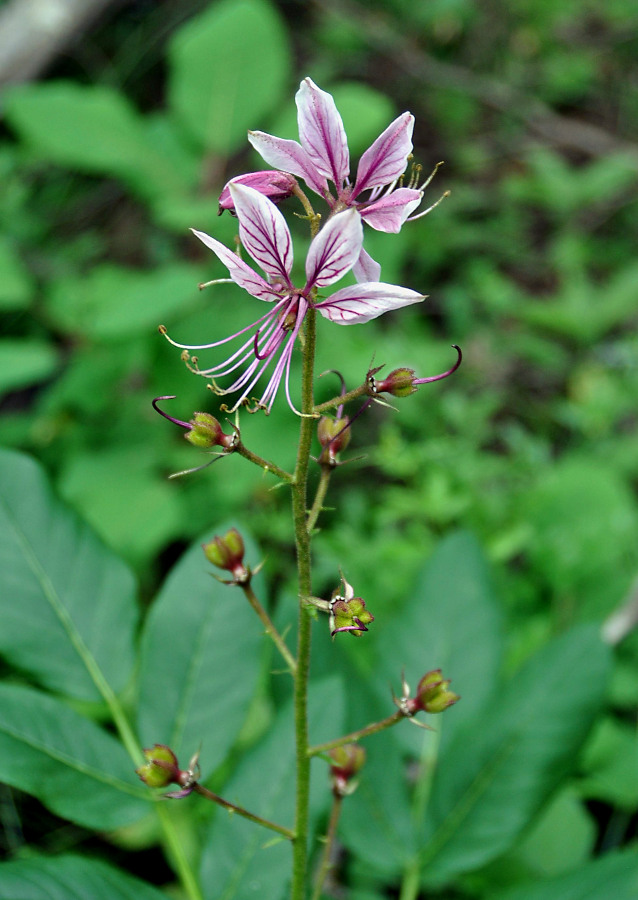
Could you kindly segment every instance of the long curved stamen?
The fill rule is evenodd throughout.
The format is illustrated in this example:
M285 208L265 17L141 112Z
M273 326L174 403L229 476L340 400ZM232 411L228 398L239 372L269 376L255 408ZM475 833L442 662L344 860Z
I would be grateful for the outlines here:
M412 382L415 385L433 382L447 378L457 370L461 364L463 358L461 348L457 345L451 345L457 352L457 360L451 368L445 372L438 375L420 379L416 379Z
M229 374L240 366L247 360L256 355L253 348L254 338L251 338L222 363L204 370L200 370L200 374L206 376L216 374L218 378ZM274 309L269 312L268 317L272 317L273 321L268 324L266 332L262 332L262 338L266 335L266 339L276 325L277 310ZM219 371L233 362L236 363L224 371Z
M291 332L265 392L260 402L267 405L268 411L271 409L283 376L284 377L286 396L291 409L297 414L301 415L292 402L290 397L289 386L289 376L293 350L298 335L303 323L308 306L307 301L300 296L297 309L295 324Z
M168 342L180 349L195 350L211 349L227 343L259 325L275 313L277 309L288 301L288 296L280 300L274 308L269 310L266 314L254 322L229 336L218 341L210 343L197 345L189 345L178 342L172 339L168 334L165 326L160 325L158 329Z
M156 398L152 400L152 405L156 412L158 412L161 416L175 424L184 428L190 431L192 428L191 424L170 416L158 407L158 402L160 401L176 399L176 395L164 395Z
M250 355L253 359L249 366L239 378L227 390L228 393L242 389L246 382L252 378L253 373L258 369L261 362L265 364L259 369L259 373L256 377L257 380L266 369L270 363L272 357L277 351L283 340L283 335L274 335L278 338L278 342L275 346L272 352L263 359L255 356L254 352L251 351ZM277 323L273 323L273 331L276 331L275 327ZM233 370L239 366L234 366L229 372Z
M407 217L406 221L414 221L428 214L433 210L445 199L449 196L451 192L449 190L444 192L438 200L425 210L415 215Z
M258 343L260 335L259 329L254 336L254 354L257 359L262 360L267 359L277 348L277 335L274 341L272 339L274 335L270 335L268 339L264 341L264 348L262 352L260 352ZM283 326L278 325L282 332L284 331Z

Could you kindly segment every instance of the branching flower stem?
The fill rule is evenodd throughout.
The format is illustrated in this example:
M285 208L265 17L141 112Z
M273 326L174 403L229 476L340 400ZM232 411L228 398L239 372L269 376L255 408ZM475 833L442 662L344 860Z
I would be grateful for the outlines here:
M366 381L362 385L344 394L335 396L330 400L316 406L313 411L316 416L331 409L335 409L341 405L346 404L363 396L369 396L370 392Z
M204 787L197 782L193 787L193 791L209 800L218 804L230 812L241 816L281 835L289 840L293 840L295 836L291 830L254 814L228 801Z
M286 645L282 637L274 625L268 614L259 601L249 583L241 585L243 592L251 606L258 616L264 627L266 632L273 641L284 659L293 678L296 673L296 661Z
M342 807L343 797L339 794L334 794L332 808L327 830L325 837L325 842L320 865L315 884L312 896L312 900L320 900L322 893L322 888L326 878L332 866L332 856L336 833Z
M291 485L294 476L284 470L275 464L263 458L246 448L240 440L233 451L237 453L250 462L262 468L266 472L270 472L286 483Z
M381 731L394 725L406 716L401 710L397 711L385 719L367 726L349 734L325 743L311 747L307 750L309 758L318 755L348 743L356 742L360 739Z

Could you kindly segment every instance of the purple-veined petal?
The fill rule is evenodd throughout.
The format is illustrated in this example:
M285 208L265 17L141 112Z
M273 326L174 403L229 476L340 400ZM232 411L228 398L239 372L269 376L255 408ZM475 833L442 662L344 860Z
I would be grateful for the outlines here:
M365 152L359 162L353 196L355 197L361 192L374 187L390 184L401 176L405 170L408 157L412 150L412 136L414 124L414 118L410 113L406 112L393 121Z
M291 196L296 183L292 175L281 171L264 170L237 176L226 184L218 200L220 215L225 209L234 212L235 208L229 189L231 184L242 184L253 188L269 198L274 202L279 202Z
M363 220L375 230L390 233L398 233L408 216L421 203L421 193L417 190L406 188L399 188L366 205L361 204L358 208Z
M339 213L328 221L311 243L306 260L306 270L307 282L304 292L315 286L327 286L340 279L352 268L359 256L363 240L363 229L359 212L352 208Z
M253 258L267 274L276 279L280 279L291 288L289 277L293 262L292 239L284 217L272 201L253 188L238 184L231 184L229 189L234 203L239 221L239 233L242 244Z
M378 282L380 279L381 269L381 265L377 262L362 248L358 258L352 269L354 276L359 283L364 282Z
M328 299L316 304L316 309L325 317L338 324L344 325L367 322L386 312L422 301L425 296L415 291L395 285L380 283L364 283L344 288L331 295Z
M298 110L298 120L300 140L310 159L320 174L332 180L339 191L349 174L349 152L343 122L334 102L332 95L318 88L309 77L302 81L295 98Z
M200 239L208 248L212 250L228 269L230 276L235 283L254 297L263 301L272 302L280 299L280 294L257 273L233 252L220 242L205 233L191 229L194 235Z
M311 189L321 196L325 196L328 189L325 178L316 168L307 153L299 143L293 140L282 139L260 131L248 131L248 140L267 163L275 168L302 178Z

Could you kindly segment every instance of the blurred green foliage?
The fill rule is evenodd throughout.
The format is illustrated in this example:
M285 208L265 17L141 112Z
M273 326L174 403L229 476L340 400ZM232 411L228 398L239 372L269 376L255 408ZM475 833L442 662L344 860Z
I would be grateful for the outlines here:
M194 4L191 17L178 24L167 8L118 11L89 41L83 63L60 62L45 79L5 90L0 195L0 441L40 459L59 493L134 570L146 605L180 551L204 531L239 513L261 547L273 601L293 588L287 494L240 459L222 460L204 473L168 482L167 474L199 465L203 458L150 409L151 397L174 393L170 413L187 420L195 409L217 410L216 401L156 331L162 323L178 341L209 342L251 322L251 300L229 284L198 291L197 284L223 275L215 260L187 232L192 225L231 245L237 225L227 214L217 219L217 197L227 178L262 165L244 140L247 127L295 137L293 93L305 74L335 94L355 160L393 116L408 108L416 115L415 159L428 172L440 158L446 162L427 192L433 203L448 188L452 197L395 236L366 232L366 247L383 265L383 278L430 294L424 304L362 327L340 328L320 322L318 372L339 367L350 388L360 383L370 365L411 366L423 377L448 368L460 343L465 361L456 376L357 420L350 452L366 458L336 473L316 546L316 592L331 591L340 565L382 624L370 644L317 642L316 672L331 673L336 651L359 687L346 728L387 712L387 679L397 681L402 665L446 666L464 698L450 736L429 825L402 835L418 804L399 771L386 773L387 754L418 759L426 746L397 730L371 750L370 781L393 812L382 835L364 835L366 784L344 819L345 879L360 899L380 896L408 874L428 888L483 897L532 897L530 883L551 876L537 896L586 897L579 886L608 875L618 897L633 896L626 853L593 859L600 849L615 851L634 837L638 800L637 743L638 639L632 634L618 645L607 704L575 771L572 765L603 700L605 665L593 631L634 594L638 565L638 336L637 217L638 117L636 12L628 0L475 4L465 0L298 3L221 0ZM435 856L428 856L445 813L506 741L517 740L508 796L487 790ZM298 423L282 400L269 417L241 415L245 445L287 467L293 464ZM83 697L20 651L18 621L2 646L4 661L42 686ZM150 694L152 638L171 602L164 587L146 625L141 693ZM511 735L521 697L515 679L525 683L536 732ZM277 691L263 672L257 694L268 697L260 728L271 726ZM505 695L512 722L489 706L511 675ZM320 400L335 393L334 375L318 381ZM134 48L144 47L156 65L131 63ZM483 551L468 538L441 539L460 526L472 532ZM207 843L203 867L217 866L219 850ZM219 784L233 768L219 752ZM302 260L306 237L299 227L295 264ZM92 722L86 718L86 758L91 760ZM69 815L44 792L40 799L59 815ZM526 760L533 767L530 784L518 783ZM85 863L62 858L75 879ZM256 763L245 763L246 785L254 783ZM42 719L49 722L48 698L37 698ZM11 783L38 794L27 775ZM168 714L156 697L148 716ZM411 628L421 642L404 648ZM490 815L500 823L487 837ZM228 746L242 723L234 720ZM167 36L161 12L173 23Z

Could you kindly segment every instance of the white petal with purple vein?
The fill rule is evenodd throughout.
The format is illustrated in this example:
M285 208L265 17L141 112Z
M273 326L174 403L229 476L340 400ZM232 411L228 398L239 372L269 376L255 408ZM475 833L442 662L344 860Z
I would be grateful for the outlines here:
M316 304L317 310L325 317L335 323L344 325L367 322L386 312L422 301L426 296L415 291L395 285L380 283L363 283L355 286L343 288L321 303Z

